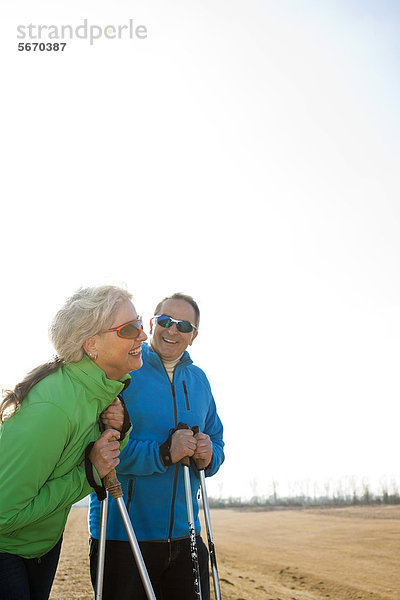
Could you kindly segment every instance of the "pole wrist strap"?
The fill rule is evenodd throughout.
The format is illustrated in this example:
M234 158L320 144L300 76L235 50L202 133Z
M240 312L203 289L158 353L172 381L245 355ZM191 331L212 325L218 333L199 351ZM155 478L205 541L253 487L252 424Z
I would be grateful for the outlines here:
M93 471L94 467L89 458L90 452L95 442L90 442L85 450L85 461L84 459L86 478L90 485L94 490L96 494L98 500L101 501L106 498L106 489L104 485L102 480L100 485L96 482Z

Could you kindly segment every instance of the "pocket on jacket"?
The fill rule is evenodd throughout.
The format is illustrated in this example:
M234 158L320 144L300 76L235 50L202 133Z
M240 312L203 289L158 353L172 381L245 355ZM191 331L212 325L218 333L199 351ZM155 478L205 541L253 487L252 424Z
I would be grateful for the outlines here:
M183 387L186 403L186 408L189 412L190 409L190 406L189 401L187 389L185 381L184 380L182 381Z

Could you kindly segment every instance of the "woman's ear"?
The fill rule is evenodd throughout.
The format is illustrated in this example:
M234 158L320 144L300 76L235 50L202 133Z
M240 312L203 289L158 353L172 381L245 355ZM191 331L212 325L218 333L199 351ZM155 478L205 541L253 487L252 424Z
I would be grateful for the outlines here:
M96 340L95 336L93 336L84 341L84 342L82 346L84 350L89 357L97 356L97 351Z

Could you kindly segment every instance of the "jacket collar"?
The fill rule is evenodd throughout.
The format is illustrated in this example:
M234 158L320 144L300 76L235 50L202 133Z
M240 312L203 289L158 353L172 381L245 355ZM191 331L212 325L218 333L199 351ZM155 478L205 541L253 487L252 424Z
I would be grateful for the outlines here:
M154 351L147 342L142 343L142 348L144 352L144 355L147 359L149 363L156 367L164 369L161 359L158 354ZM186 366L193 363L187 350L186 349L175 368L179 368L183 366L184 363Z
M126 374L118 381L107 378L105 372L99 367L85 354L79 362L73 363L68 363L65 365L72 377L76 379L86 387L92 391L102 408L107 406L130 384L130 375Z

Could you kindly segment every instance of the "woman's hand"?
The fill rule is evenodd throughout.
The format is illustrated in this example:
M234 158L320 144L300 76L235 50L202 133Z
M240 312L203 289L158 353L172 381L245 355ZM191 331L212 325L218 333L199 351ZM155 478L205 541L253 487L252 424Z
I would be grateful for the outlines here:
M93 446L89 454L89 458L100 477L102 479L113 469L118 465L120 461L118 457L120 453L119 442L120 432L114 429L108 429L102 433L100 437Z
M104 425L111 428L121 431L123 425L124 419L124 408L120 400L117 397L110 406L101 413L101 419Z

